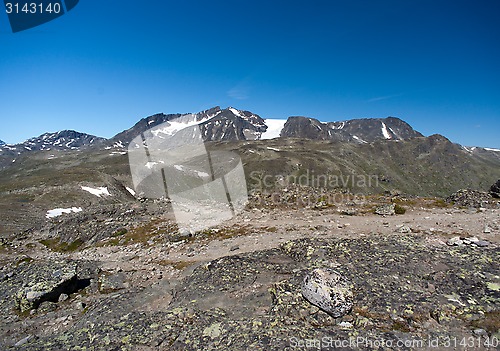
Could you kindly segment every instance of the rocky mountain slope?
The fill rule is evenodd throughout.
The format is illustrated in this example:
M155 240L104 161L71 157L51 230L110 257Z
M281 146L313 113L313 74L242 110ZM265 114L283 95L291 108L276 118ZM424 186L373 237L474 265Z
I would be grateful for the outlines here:
M437 346L427 349L444 349L451 338L468 341L467 346L453 348L459 350L470 350L473 341L475 350L496 350L500 336L499 314L500 309L499 230L498 209L469 210L449 207L435 208L430 200L418 200L413 204L405 204L407 211L404 215L378 216L358 205L342 204L358 213L347 216L333 207L314 208L260 207L250 208L228 222L190 238L178 238L169 211L151 212L152 207L145 203L131 208L134 213L118 210L100 218L85 217L79 213L66 215L65 222L77 228L89 222L107 222L108 227L123 219L130 222L111 236L64 246L60 244L58 231L34 231L28 236L2 241L0 253L0 311L3 317L0 322L0 346L1 350L50 351L87 349L98 350L256 350L311 349L298 346L306 342L322 345L322 349L340 349L329 345L344 341L342 350L374 350L373 344L404 345L384 348L388 350L419 350L432 343ZM306 300L301 289L305 277L316 268L334 270L349 282L354 306L337 319ZM367 205L391 200L380 198Z
M352 141L362 143L368 143L383 139L390 140L405 140L417 137L422 137L423 135L413 129L410 125L398 118L393 117L383 118L378 118L356 119L339 122L331 122L323 123L313 118L301 117L290 117L285 124L280 136L287 137L341 141Z
M165 133L169 133L171 128L180 128L175 120L182 116L183 123L192 125L197 124L200 126L204 140L208 141L217 140L225 141L230 140L254 140L260 138L267 128L264 120L259 116L248 111L243 111L230 107L222 110L219 106L192 115L170 114L158 114L142 119L131 128L112 137L108 144L113 145L128 145L133 138L147 130L164 123L168 123L165 127Z
M211 151L232 151L241 156L246 177L248 191L252 193L271 194L277 189L285 189L295 185L316 190L300 197L304 202L314 204L319 201L322 189L339 193L376 194L387 192L403 193L414 196L440 196L445 197L462 188L486 191L499 179L500 160L480 154L472 154L441 136L430 136L401 141L382 140L369 144L286 138L263 140L228 142L209 142L206 147ZM121 204L126 207L131 206L137 201L126 188L133 188L127 152L121 148L62 151L42 151L17 158L15 162L0 172L0 234L14 233L43 226L46 222L47 211L59 208L82 208L81 216L93 216ZM110 195L96 196L82 189L82 186L97 189L106 187ZM98 230L102 233L118 229L104 226Z

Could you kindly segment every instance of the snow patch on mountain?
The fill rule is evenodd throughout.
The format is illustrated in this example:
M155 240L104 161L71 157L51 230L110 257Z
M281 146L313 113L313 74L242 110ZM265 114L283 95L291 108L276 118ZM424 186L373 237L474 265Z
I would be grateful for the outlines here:
M367 143L366 141L362 139L355 135L353 135L353 138L358 141L362 143Z
M164 138L164 136L171 136L183 129L197 125L205 122L215 117L218 114L209 115L200 119L197 118L197 115L185 115L178 118L174 120L166 122L158 127L150 129L150 132L156 137L160 138Z
M463 149L468 152L471 153L476 149L476 147L472 147L462 146Z
M240 111L232 107L227 108L235 115L239 117L245 118L245 116L244 115L240 113Z
M384 122L381 122L382 126L382 133L385 139L391 139L391 135L390 135Z
M111 195L108 190L107 187L92 188L92 187L81 186L82 190L86 191L98 197L101 197L101 195L111 196Z
M73 208L68 208L66 209L62 208L58 208L51 210L47 211L46 217L47 219L57 217L65 213L67 214L72 212L75 213L82 212L82 208L72 207Z
M265 123L267 127L267 130L263 133L262 134L260 139L271 139L275 138L280 137L281 130L283 129L284 125L287 121L288 120L276 119L265 119Z

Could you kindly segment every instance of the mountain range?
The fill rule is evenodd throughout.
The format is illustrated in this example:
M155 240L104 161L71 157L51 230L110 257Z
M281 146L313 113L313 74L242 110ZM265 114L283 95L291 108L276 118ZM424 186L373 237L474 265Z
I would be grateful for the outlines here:
M71 130L47 133L29 139L22 143L11 145L0 141L0 168L7 167L15 162L21 155L37 151L65 151L89 149L113 149L119 152L123 152L133 138L147 130L161 125L165 125L159 132L171 133L172 128L180 128L178 120L191 124L199 124L204 141L246 141L278 138L299 138L303 139L336 141L357 144L367 144L379 141L401 141L424 137L421 133L415 130L406 122L396 117L354 119L336 122L321 122L314 118L299 116L293 116L285 120L265 119L254 113L230 107L223 109L217 106L210 109L193 114L166 114L160 113L141 119L132 127L108 139ZM478 153L487 154L494 158L498 158L498 150L494 149L459 146L465 151L470 154Z
M378 140L385 140L400 141L424 136L412 128L409 124L396 117L355 119L337 122L322 122L313 118L298 116L290 117L286 120L280 120L264 119L258 115L249 111L238 110L232 107L222 109L218 106L192 115L184 114L166 114L160 113L142 119L130 128L117 134L109 139L99 137L80 132L69 130L43 134L29 139L22 143L14 145L8 145L0 140L0 157L15 157L29 151L76 150L88 147L123 148L135 137L146 130L157 126L161 124L174 125L180 116L186 122L186 117L190 117L190 124L199 124L204 141L226 141L271 139L276 137L339 141L358 143L371 143Z

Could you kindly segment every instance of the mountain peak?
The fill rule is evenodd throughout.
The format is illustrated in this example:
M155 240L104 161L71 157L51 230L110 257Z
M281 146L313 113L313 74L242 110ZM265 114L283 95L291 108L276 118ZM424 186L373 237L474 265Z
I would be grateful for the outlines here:
M38 151L61 150L78 150L78 149L100 143L106 139L72 130L63 130L56 132L48 132L36 137L31 138L19 144L13 145L0 144L2 147L2 155L20 155L28 151Z
M0 146L3 145L7 144L4 142L5 141L0 140Z

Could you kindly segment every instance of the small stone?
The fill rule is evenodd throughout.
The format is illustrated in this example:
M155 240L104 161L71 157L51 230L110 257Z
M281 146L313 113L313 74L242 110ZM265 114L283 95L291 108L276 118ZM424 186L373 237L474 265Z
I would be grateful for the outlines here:
M237 245L233 246L230 248L231 253L233 251L239 250L237 249L241 248Z
M474 244L478 246L479 247L486 247L490 245L491 244L487 241L483 240L480 240L474 243Z
M58 299L58 302L63 302L67 300L68 300L69 296L68 295L63 293L63 294L60 295Z
M203 336L210 337L211 339L215 339L219 337L224 331L221 326L221 325L220 321L219 323L215 323L210 326L205 328L203 332Z
M387 204L379 206L375 209L375 214L382 215L382 216L393 215L395 214L395 204L393 203L389 204Z
M56 303L48 301L44 301L39 305L37 309L37 313L46 313L51 312L56 310L58 306Z
M478 328L473 331L474 334L480 336L487 336L488 334L485 329Z
M349 322L344 321L342 322L341 322L337 325L342 329L351 329L353 328L353 324Z
M459 246L463 244L463 240L461 240L459 236L455 236L457 237L453 237L447 241L447 245L450 246Z
M468 245L470 244L474 244L478 242L480 240L476 237L470 237L468 238L462 238L464 244Z
M353 305L353 299L352 284L346 278L336 271L329 269L315 269L307 274L304 279L302 285L302 294L304 298L312 304L318 307L332 316L336 318L343 316L349 312Z
M14 346L18 347L23 345L27 343L32 337L32 335L29 335L24 338L18 341Z
M404 234L407 234L412 232L411 228L405 225L400 226L397 230L397 232Z
M341 212L343 215L352 216L356 216L358 213L359 212L355 209L346 209L348 210L344 210Z
M491 233L491 229L487 226L486 225L483 231L483 233L488 233L486 234Z
M86 304L85 303L81 301L78 301L75 303L75 307L79 310L84 310L86 306Z

